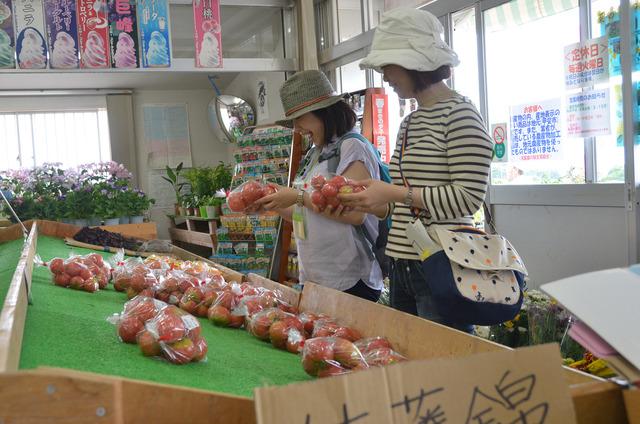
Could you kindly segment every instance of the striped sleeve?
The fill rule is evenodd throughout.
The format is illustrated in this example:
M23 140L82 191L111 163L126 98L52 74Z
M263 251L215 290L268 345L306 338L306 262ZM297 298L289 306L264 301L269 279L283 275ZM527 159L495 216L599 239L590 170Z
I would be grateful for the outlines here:
M486 193L493 150L492 141L487 132L482 119L473 105L468 102L460 102L452 107L444 123L444 137L446 141L446 159L450 176L450 184L423 188L421 195L428 210L436 221L451 220L472 215L480 208L484 200Z

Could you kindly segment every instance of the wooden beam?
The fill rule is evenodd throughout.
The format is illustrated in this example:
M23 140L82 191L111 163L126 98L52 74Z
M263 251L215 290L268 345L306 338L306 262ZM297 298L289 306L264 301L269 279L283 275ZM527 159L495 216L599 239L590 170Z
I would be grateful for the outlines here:
M214 249L214 243L212 239L211 234L180 229L176 228L169 228L170 238L171 236L172 241L179 241L196 245L208 247Z
M628 424L623 397L623 392L620 386L613 383L605 382L592 382L569 387L573 401L576 414L576 422L579 424L599 424L603 423L612 424Z
M121 234L127 237L131 237L146 240L153 240L157 239L157 224L154 222L144 222L146 223L132 224L123 224L112 226L101 226L102 229Z
M0 313L0 372L13 371L18 369L25 321L27 312L28 298L28 290L30 290L34 255L37 247L38 227L35 223L31 227L31 231L23 249L4 301L3 307Z

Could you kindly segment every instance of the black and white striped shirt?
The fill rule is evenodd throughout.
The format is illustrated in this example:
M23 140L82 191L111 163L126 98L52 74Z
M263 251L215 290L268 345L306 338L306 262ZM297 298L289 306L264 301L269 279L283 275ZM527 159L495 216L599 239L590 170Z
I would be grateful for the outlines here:
M399 157L406 126L409 121L407 148L402 159L402 171L410 186L414 188L414 198L421 196L427 206L426 216L422 220L426 227L433 224L459 226L473 224L472 216L482 205L487 189L493 145L480 115L468 98L457 95L426 108L419 108L404 120L400 127L395 151L390 163L390 174L394 184L404 186L399 169ZM412 217L410 209L402 203L396 203L392 211L392 222L386 252L391 258L420 259L406 238L405 230Z

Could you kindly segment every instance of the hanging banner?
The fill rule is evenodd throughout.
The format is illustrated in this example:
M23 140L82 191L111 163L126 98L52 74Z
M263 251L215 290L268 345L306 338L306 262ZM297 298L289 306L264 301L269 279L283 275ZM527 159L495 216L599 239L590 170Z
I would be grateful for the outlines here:
M114 68L139 68L139 49L136 13L136 0L109 0L109 31L111 43L111 66Z
M561 157L561 113L560 98L514 106L510 107L510 126L511 144L509 154L511 160L522 161L552 159L557 159Z
M12 0L0 0L0 68L15 68L14 54L15 50L15 40L13 23Z
M81 63L81 68L100 69L111 68L110 51L110 46L108 22L107 3L99 0L78 0L78 29Z
M13 8L15 27L16 40L15 42L18 67L22 69L45 69L47 66L47 44L45 40L45 25L42 0L14 0Z
M140 38L142 64L144 68L155 67L170 67L171 63L171 53L169 19L169 7L168 0L137 0L137 6L138 22Z
M609 65L608 38L605 36L570 45L565 47L564 54L565 86L567 89L571 89L589 86L594 84L608 81L609 75Z
M389 164L391 157L389 135L388 102L388 95L380 93L376 93L371 96L373 108L373 141L375 145L380 153L382 161Z
M221 32L220 15L219 0L193 0L194 24L194 36L196 55L196 67L203 68L217 68L222 67Z
M78 34L76 10L76 4L75 0L45 0L44 5L45 11L47 38L50 52L50 67L53 69L69 69L78 68L79 64L78 57Z
M610 104L609 89L605 90L593 90L567 96L566 110L567 134L568 137L589 137L607 135L611 134Z
M491 134L494 145L494 155L493 162L507 162L508 160L507 127L507 123L500 123L491 125Z

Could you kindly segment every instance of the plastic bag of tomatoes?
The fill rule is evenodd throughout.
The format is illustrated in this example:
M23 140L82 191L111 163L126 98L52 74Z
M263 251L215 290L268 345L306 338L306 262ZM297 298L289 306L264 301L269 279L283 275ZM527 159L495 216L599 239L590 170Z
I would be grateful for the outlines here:
M363 191L364 187L357 185L354 181L339 175L331 175L327 176L320 174L312 176L310 183L312 189L311 196L311 201L320 211L324 210L328 205L334 208L338 207L341 203L338 194L344 194L357 193Z
M277 191L275 186L271 184L265 184L255 180L251 180L242 184L230 192L227 198L227 203L230 209L234 212L251 212L255 210L254 203L261 198L274 193Z
M111 276L111 267L103 258L100 254L94 253L82 256L78 255L72 255L66 259L58 258L53 258L49 262L45 262L38 256L33 260L37 265L48 267L52 274L52 280L55 285L90 292L94 292L106 288Z

